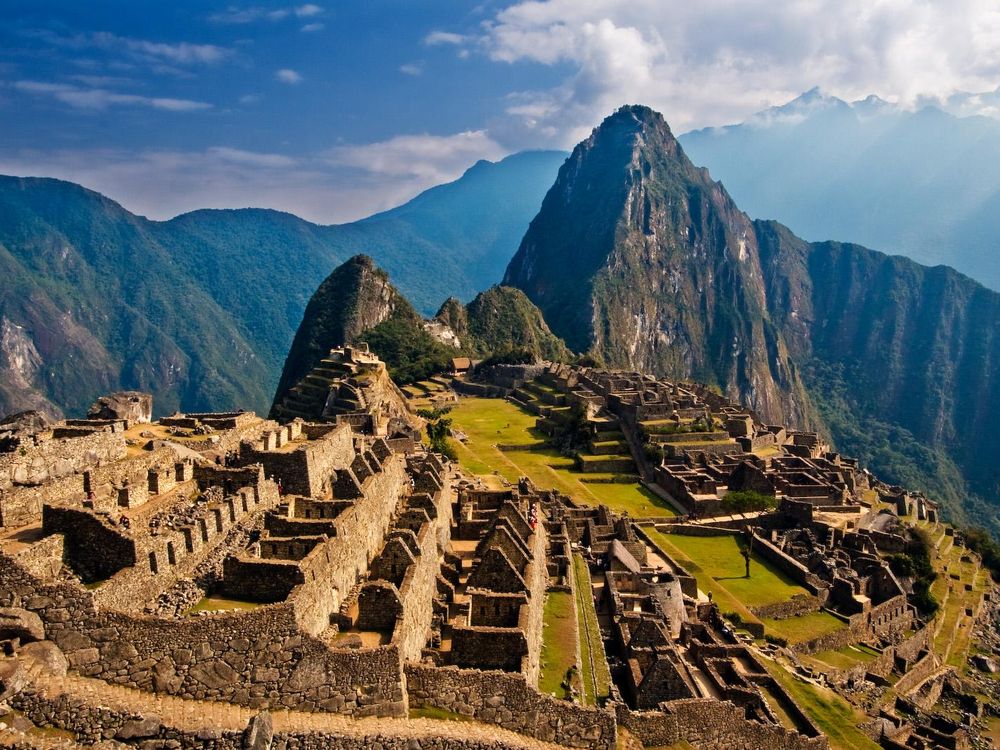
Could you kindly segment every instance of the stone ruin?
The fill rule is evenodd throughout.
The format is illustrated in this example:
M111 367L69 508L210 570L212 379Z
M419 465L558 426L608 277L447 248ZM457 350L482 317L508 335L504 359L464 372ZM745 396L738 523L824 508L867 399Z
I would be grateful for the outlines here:
M695 578L655 543L640 522L521 482L502 488L471 480L450 463L420 446L417 423L373 354L350 347L332 352L266 420L250 412L176 414L148 423L136 411L94 411L85 419L51 423L25 415L0 431L0 647L0 696L22 722L63 729L87 744L108 740L145 747L454 748L616 747L621 727L647 746L685 742L706 750L824 750L827 740L712 602L701 595ZM825 607L846 623L836 638L883 649L871 672L916 684L935 665L926 630L906 601L906 585L883 562L901 540L892 521L859 512L859 492L873 490L913 515L937 512L927 499L885 487L806 433L770 427L709 391L630 374L551 365L530 373L547 384L538 426L553 429L570 405L581 404L595 435L621 434L610 442L651 447L628 465L704 521L681 516L660 532L750 535L754 549L811 592L786 610L754 613L779 618ZM561 590L594 611L599 642L588 642L607 667L608 689L592 707L538 692L546 596ZM726 491L748 487L776 495L781 508L745 519L710 521ZM407 720L417 711L466 717L459 733L438 719ZM911 736L938 738L944 730L927 725ZM796 646L800 653L841 644L826 641ZM509 367L502 372L515 389L526 383ZM21 747L46 745L44 740L20 734Z

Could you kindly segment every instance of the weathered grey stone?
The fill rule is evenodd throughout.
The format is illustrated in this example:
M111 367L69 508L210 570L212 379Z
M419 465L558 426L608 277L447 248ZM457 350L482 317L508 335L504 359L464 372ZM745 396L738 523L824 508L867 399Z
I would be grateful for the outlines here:
M273 722L270 713L265 710L253 717L244 732L242 745L245 750L269 750L273 740Z
M157 717L148 716L146 717L126 722L115 734L116 739L125 741L139 739L144 739L158 736L162 728L161 723Z
M51 676L62 677L68 673L69 662L60 648L54 643L50 641L40 641L27 644L20 649L19 654L22 658L30 659L45 672Z
M15 608L0 608L0 639L20 639L22 643L27 642L45 640L45 629L41 618L35 613L25 609Z

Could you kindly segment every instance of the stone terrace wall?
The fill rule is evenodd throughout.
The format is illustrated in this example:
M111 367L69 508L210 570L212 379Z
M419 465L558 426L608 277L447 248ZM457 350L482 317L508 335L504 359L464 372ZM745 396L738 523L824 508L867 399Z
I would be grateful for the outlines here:
M420 554L408 570L400 589L404 603L403 616L396 622L391 642L398 647L403 659L415 661L419 659L423 648L427 642L433 616L433 600L437 593L437 575L440 568L441 540L447 541L451 520L451 493L441 491L436 504L437 517L422 527L418 536Z
M89 432L81 437L48 439L34 446L19 449L9 453L0 453L0 489L6 489L14 485L34 485L76 473L92 466L122 459L126 453L126 444L122 434L109 431Z
M807 654L830 649L836 649L864 641L877 640L883 636L900 633L914 624L914 613L907 603L905 594L888 600L866 612L849 616L847 627L793 646L794 651Z
M434 707L471 717L479 721L496 724L516 732L569 747L590 748L594 750L614 750L617 736L615 716L610 712L595 708L589 708L543 695L528 684L522 675L493 671L464 670L453 667L435 667L410 663L406 668L407 689L411 706Z
M670 745L685 741L700 750L828 750L829 740L823 735L811 738L775 725L767 725L746 719L744 710L728 702L705 699L687 699L661 703L661 711L647 712L633 712L621 703L616 705L618 723L648 746Z
M201 750L245 750L249 726L246 730L220 729L207 723L203 729L178 729L160 718L136 712L91 705L78 698L62 695L51 698L29 690L19 694L13 701L15 708L36 725L71 731L83 744L93 744L106 740L115 740L159 747L197 748ZM265 731L259 737L277 750L404 750L504 750L524 747L519 743L507 743L502 738L478 739L473 737L425 736L422 730L415 728L411 736L381 735L375 727L366 727L369 732L350 735L313 732L274 732L272 737ZM35 742L27 742L25 748L36 748Z
M97 610L92 593L73 584L41 582L10 557L0 554L0 606L20 606L37 613L45 623L47 635L65 652L72 667L81 674L148 691L164 692L193 699L220 700L257 707L286 707L310 711L328 711L354 715L404 715L407 711L398 649L393 646L356 650L332 650L317 639L299 634L293 607L287 603L245 612L175 619L134 616Z

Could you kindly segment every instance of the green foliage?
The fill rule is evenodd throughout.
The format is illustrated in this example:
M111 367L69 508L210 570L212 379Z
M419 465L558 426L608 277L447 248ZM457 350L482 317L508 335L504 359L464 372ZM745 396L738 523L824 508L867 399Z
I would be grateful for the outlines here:
M772 495L768 495L751 490L740 490L728 493L721 499L721 506L727 513L744 513L769 510L776 507L776 498Z
M991 537L988 531L982 528L974 527L962 530L966 546L981 556L984 565L991 573L995 580L1000 580L1000 546L995 539Z
M534 353L528 349L522 348L517 349L511 349L494 353L482 361L476 366L484 369L492 366L501 365L516 365L531 364L536 361L536 357Z
M426 426L426 430L430 447L432 451L439 453L454 461L457 461L457 454L453 446L449 443L448 439L453 421L449 418L440 417L433 421L429 421Z
M932 563L930 553L931 543L924 529L909 527L909 537L903 552L891 556L889 560L891 569L899 575L910 576L913 580L913 593L911 600L921 614L928 616L932 615L939 609L939 604L932 595L930 588L937 576Z
M390 375L399 386L423 380L450 369L455 350L443 344L421 328L418 322L403 318L391 318L362 334L358 339L368 343L370 349L378 355L387 365Z
M567 417L563 420L559 421L550 442L565 456L573 456L587 446L592 437L592 433L587 418L586 410L580 403L576 403L571 406Z
M456 331L463 339L463 344L470 354L477 356L517 351L532 352L533 361L541 359L552 361L567 361L571 355L563 342L550 331L537 307L529 300L521 290L504 286L494 286L478 295L467 305L464 317L457 310L444 308L439 316L445 320L467 326L464 338L461 331Z

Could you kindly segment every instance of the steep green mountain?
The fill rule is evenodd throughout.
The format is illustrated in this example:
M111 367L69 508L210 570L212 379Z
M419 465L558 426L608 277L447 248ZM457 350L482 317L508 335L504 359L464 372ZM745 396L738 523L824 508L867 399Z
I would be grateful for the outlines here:
M493 353L515 350L528 350L540 359L566 361L571 354L563 341L552 333L539 310L520 289L506 286L494 286L476 296L468 305L464 306L454 297L448 299L438 312L437 319L451 328L458 337L465 352L475 357L486 357Z
M38 407L53 413L83 411L99 393L121 388L153 391L157 414L175 410L250 408L266 412L291 341L311 294L336 265L361 251L370 254L394 276L424 314L431 314L445 297L455 293L467 300L497 280L565 155L554 152L525 152L496 163L479 162L453 183L432 188L403 206L349 225L318 226L284 213L260 209L195 211L161 223L133 215L114 202L74 184L50 179L0 177L0 269L7 283L0 285L0 414Z
M872 97L851 104L813 89L785 105L761 112L741 124L692 132L679 137L688 155L723 181L741 207L752 216L780 220L804 238L850 240L906 256L926 265L947 264L998 291L1000 284L1000 120L984 117L957 117L932 107L913 112Z
M507 287L494 287L480 294L466 306L453 296L445 302L434 320L424 320L389 280L389 275L365 255L357 255L336 268L323 282L310 300L287 357L271 409L272 416L280 416L275 408L284 402L290 391L325 358L331 348L363 342L386 363L393 380L400 385L425 379L434 374L450 370L453 358L462 355L485 357L493 353L527 349L538 359L566 359L570 354L564 343L551 333L538 310L520 290Z
M692 165L660 116L643 107L623 107L572 152L508 268L504 282L522 288L541 309L555 334L562 335L573 349L594 351L612 365L647 369L669 376L702 379L749 403L766 418L817 427L847 453L860 456L880 477L924 488L943 501L955 519L967 514L1000 530L996 512L1000 499L1000 438L991 425L993 405L1000 402L1000 296L947 267L929 268L854 245L806 242L775 222L751 222L707 172Z
M624 107L605 120L588 139L578 145L562 168L506 272L504 284L521 288L540 309L549 325L574 351L590 351L607 364L714 383L775 420L808 423L810 406L797 372L768 313L753 223L738 210L722 186L688 160L660 114L644 107Z

